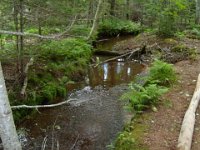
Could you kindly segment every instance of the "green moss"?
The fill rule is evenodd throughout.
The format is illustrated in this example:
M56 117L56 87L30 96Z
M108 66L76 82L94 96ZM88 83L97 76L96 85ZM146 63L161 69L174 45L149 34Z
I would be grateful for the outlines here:
M172 52L177 53L181 53L179 54L186 58L193 60L195 60L197 57L197 50L194 48L189 48L188 46L181 44L177 45L176 46L172 48Z
M113 144L113 149L116 150L148 150L148 147L142 143L144 143L144 140L143 142L145 132L147 131L149 127L146 124L142 123L144 120L148 120L149 118L149 116L147 115L139 115L141 116L136 116L134 120L132 120L130 124L127 124L123 132L119 134L118 138L116 140L114 146Z

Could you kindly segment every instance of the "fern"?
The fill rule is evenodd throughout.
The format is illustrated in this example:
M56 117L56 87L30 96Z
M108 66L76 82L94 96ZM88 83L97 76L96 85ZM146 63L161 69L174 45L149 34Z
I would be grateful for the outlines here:
M131 89L132 89L131 91L126 93L122 95L121 99L124 100L126 100L127 103L125 104L129 107L127 108L132 108L132 110L139 112L144 110L145 109L150 107L148 106L156 105L158 103L160 96L168 91L168 88L156 85L157 84L150 84L145 87L141 87L143 86L136 84L132 85ZM133 90L133 86L134 88Z
M154 83L165 86L169 86L174 84L177 80L177 77L174 69L173 68L172 64L169 64L159 60L155 60L152 65L150 69L150 73L148 79L147 78L147 83L151 83L155 84Z

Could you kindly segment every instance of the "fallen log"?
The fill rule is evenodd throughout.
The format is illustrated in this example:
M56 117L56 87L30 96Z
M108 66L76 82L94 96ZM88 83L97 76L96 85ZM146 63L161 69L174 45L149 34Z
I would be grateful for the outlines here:
M109 56L118 56L122 54L116 51L100 50L98 50L93 53L96 55Z
M125 53L124 53L119 56L108 59L97 64L96 64L91 65L97 67L97 66L102 64L105 63L116 60L117 59L119 59L123 57L130 56L131 54L131 57L134 53L139 52L142 50L139 48L136 49Z
M195 121L195 114L197 107L199 103L200 97L200 74L199 74L196 86L196 88L193 95L192 99L188 108L185 114L182 124L180 134L179 136L177 149L180 150L189 150L191 149L192 139L194 129Z

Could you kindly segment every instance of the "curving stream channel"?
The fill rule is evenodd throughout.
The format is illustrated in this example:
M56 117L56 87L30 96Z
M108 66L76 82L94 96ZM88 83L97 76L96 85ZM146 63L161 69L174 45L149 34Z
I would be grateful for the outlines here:
M20 127L25 129L27 134L27 138L24 142L26 150L105 150L107 145L113 142L119 132L122 131L127 115L123 109L122 102L118 100L122 94L128 89L127 83L133 80L135 76L144 70L144 66L131 60L126 62L123 58L118 60L106 63L103 64L97 67L92 67L88 69L88 73L86 77L86 82L73 85L69 85L69 88L73 89L67 98L74 98L75 100L70 102L70 104L55 108L47 109L40 109L38 113L32 118L26 120ZM110 50L115 43L127 39L122 37L104 41L99 43L98 46L102 49ZM109 44L109 48L105 46Z

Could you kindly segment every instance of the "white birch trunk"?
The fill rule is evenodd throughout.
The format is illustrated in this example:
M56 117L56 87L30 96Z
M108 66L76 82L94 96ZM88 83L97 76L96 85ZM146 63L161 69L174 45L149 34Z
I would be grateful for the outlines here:
M92 36L97 24L98 19L100 12L100 5L101 7L102 0L99 0L98 3L97 8L93 22L93 24L87 39L89 40Z
M180 150L189 150L191 149L192 139L194 129L195 121L195 113L199 103L200 97L200 74L199 74L196 86L196 88L193 95L192 99L187 111L186 112L183 121L179 137L178 141L178 145L177 149Z
M21 145L18 139L18 134L17 136L15 125L13 119L11 108L9 102L6 88L3 73L2 68L0 62L0 135L3 145L4 150L22 150Z

